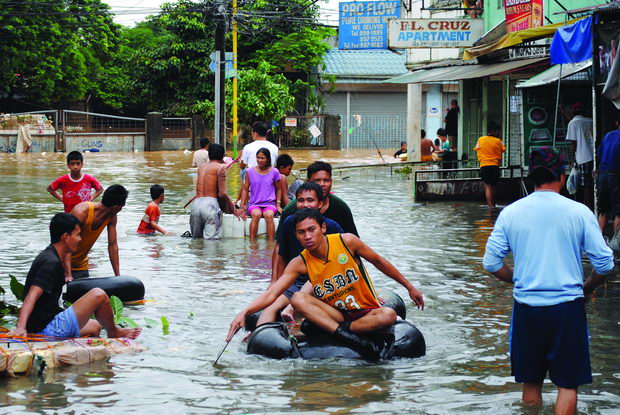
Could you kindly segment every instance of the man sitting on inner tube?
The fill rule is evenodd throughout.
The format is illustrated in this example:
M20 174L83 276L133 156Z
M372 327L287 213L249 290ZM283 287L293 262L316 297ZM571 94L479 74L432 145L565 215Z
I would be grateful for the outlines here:
M325 235L326 227L323 217L317 209L303 209L296 212L293 220L295 227L296 237L305 249L287 265L281 277L247 307L237 315L231 324L226 340L230 341L232 337L244 324L246 316L270 305L301 275L308 275L309 280L301 291L294 294L291 299L291 303L296 310L312 323L337 337L342 343L358 352L364 359L379 360L383 349L390 349L392 345L388 342L379 344L357 334L389 329L396 322L396 313L391 308L381 308L371 280L362 263L361 258L365 259L386 275L404 286L417 307L423 309L424 303L422 293L417 289L388 261L376 253L356 236L348 233ZM306 294L308 288L313 295Z

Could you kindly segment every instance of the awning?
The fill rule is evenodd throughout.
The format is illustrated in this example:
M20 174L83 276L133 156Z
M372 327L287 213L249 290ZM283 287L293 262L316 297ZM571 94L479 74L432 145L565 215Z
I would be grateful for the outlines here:
M556 82L560 75L560 65L553 65L552 67L528 80L516 85L516 88L530 88L550 84ZM566 64L562 65L562 79L567 78L577 73L585 70L592 66L592 59L575 64Z
M438 68L417 70L417 71L386 80L384 83L425 83L445 81L453 81L467 79L479 78L513 71L519 68L538 63L548 58L537 58L535 59L530 59L490 64L466 64L459 66L454 66Z
M531 28L519 31L509 33L493 43L487 44L465 49L463 55L463 60L470 60L482 55L484 55L496 50L518 45L524 42L553 36L558 28L567 25L577 22L579 19L575 19L565 22L538 27Z

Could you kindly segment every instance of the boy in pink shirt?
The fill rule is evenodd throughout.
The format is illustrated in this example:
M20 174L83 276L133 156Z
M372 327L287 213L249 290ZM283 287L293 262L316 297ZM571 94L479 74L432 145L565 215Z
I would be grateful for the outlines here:
M153 201L146 207L145 212L137 230L138 234L150 235L158 231L165 235L170 233L157 224L161 213L159 206L165 199L164 188L160 185L156 184L150 187L150 191L151 197Z
M84 164L82 154L77 151L72 151L67 156L67 163L70 173L62 176L55 180L48 186L47 191L54 197L63 203L65 213L71 213L73 207L80 203L92 201L98 197L104 190L99 182L93 177L87 174L80 173ZM57 191L59 188L62 192L62 197ZM92 189L96 191L92 195Z

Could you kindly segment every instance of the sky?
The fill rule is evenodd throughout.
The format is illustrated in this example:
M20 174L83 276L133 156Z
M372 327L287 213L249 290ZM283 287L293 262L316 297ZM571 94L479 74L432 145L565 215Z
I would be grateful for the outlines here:
M160 5L167 1L159 0L103 0L103 2L109 4L114 14L115 12L115 22L121 24L128 26L132 26L137 22L143 20L146 16L158 13ZM338 23L338 6L339 0L331 0L325 1L321 0L319 3L322 9L321 20L323 23L337 25Z

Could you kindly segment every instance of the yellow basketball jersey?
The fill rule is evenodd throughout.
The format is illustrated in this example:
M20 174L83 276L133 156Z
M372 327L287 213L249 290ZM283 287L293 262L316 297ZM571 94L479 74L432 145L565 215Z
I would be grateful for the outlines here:
M88 254L94 244L99 236L109 223L110 219L104 220L100 227L96 229L91 228L94 218L94 203L88 202L89 207L86 221L81 225L81 240L79 245L77 251L72 254L71 265L71 270L88 270Z
M380 306L372 283L360 259L358 264L356 259L345 245L340 234L326 235L328 247L327 261L316 258L305 249L300 253L306 265L314 296L324 302L345 311L378 308Z

